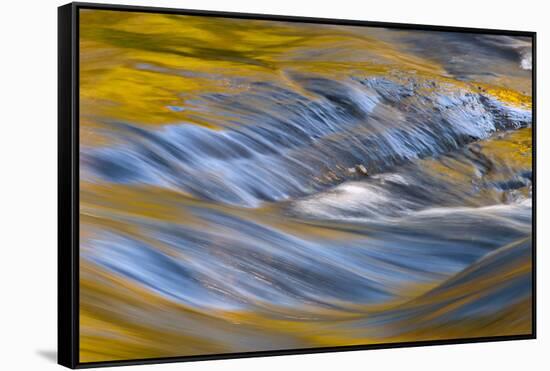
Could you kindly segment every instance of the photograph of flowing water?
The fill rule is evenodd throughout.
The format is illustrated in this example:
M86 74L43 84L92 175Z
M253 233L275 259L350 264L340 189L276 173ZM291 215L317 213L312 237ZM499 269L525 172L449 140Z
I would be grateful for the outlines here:
M479 34L98 10L80 10L79 68L80 96L80 362L88 362L278 350L531 334L532 330L532 46L530 37Z

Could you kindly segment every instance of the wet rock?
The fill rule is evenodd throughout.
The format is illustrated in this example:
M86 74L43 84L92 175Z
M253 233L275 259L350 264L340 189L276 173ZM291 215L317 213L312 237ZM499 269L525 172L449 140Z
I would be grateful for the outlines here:
M358 174L360 175L367 176L368 174L367 168L363 165L362 164L358 164L351 168L349 168L347 169L349 173L354 174Z
M355 168L357 171L359 173L366 176L368 175L367 170L365 166L361 164L357 164Z

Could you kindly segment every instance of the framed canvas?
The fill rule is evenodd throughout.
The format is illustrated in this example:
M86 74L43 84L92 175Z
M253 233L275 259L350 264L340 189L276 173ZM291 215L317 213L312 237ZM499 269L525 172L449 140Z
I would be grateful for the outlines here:
M59 265L58 363L72 368L524 339L535 339L535 208L536 34L532 32L124 6L72 3L59 8Z

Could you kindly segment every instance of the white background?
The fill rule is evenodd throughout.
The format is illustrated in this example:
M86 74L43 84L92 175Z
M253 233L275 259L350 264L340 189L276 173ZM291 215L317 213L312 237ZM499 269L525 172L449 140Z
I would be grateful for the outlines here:
M56 226L57 158L56 115L57 51L56 47L57 7L64 2L57 0L7 0L2 3L0 25L2 42L0 46L0 126L0 276L0 369L42 371L62 368L55 364L56 340ZM546 68L550 65L549 49L550 23L546 1L465 0L455 1L338 0L334 1L308 0L258 0L122 1L118 3L198 9L396 22L538 31L538 204L538 340L427 347L215 361L194 363L139 366L139 370L284 370L305 369L328 370L462 370L531 370L548 369L550 346L548 310L549 270L547 249L549 245L549 175L545 168L550 160L550 131L547 124L550 82Z

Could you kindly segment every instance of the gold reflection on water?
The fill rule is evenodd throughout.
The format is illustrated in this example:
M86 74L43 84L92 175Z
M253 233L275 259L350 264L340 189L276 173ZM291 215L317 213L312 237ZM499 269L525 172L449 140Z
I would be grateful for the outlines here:
M122 12L80 11L80 107L81 147L107 147L112 139L102 135L102 128L110 122L131 122L153 127L182 122L218 130L216 122L225 118L214 112L201 111L200 97L203 92L234 94L247 91L250 81L277 82L305 95L309 94L287 77L289 72L312 73L338 80L346 76L393 76L412 75L417 79L433 80L452 89L481 90L512 106L531 108L530 81L516 76L464 81L450 76L439 62L407 52L406 46L378 39L381 30L308 24ZM280 316L260 312L230 311L208 312L185 306L82 259L80 266L80 362L236 352L474 337L531 333L531 299L521 301L495 317L436 322L454 309L483 296L485 292L513 280L531 274L530 256L526 256L501 272L464 284L458 284L441 293L428 295L440 282L407 286L401 300L370 307L356 306L347 311L314 308L274 309ZM99 230L121 231L130 236L136 236L174 257L179 254L147 237L132 221L200 226L202 222L186 211L186 207L200 206L250 218L298 236L306 235L335 241L353 238L353 233L278 217L278 206L268 204L252 211L204 202L180 192L146 185L107 185L81 180L81 238L84 244ZM530 169L532 158L531 128L526 128L479 143L480 151L509 172ZM453 302L413 320L427 323L418 329L405 320L393 325L412 330L382 337L378 328L356 330L365 318L397 308L406 309L447 302L454 298ZM451 167L435 160L425 159L422 164L428 173L438 174L457 183L467 183L475 171L457 160ZM472 206L486 205L488 199L498 201L501 195L482 194L483 200L473 199ZM486 181L498 179L499 173L487 175ZM527 197L530 190L522 189Z

